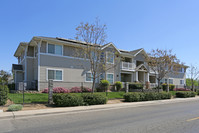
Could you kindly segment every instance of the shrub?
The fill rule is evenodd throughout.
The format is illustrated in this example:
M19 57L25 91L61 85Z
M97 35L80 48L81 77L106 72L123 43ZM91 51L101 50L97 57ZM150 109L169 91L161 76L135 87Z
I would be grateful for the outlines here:
M141 83L129 83L129 89L143 89L143 84Z
M196 91L197 95L199 95L199 90Z
M105 92L105 88L98 86L96 89L97 92Z
M174 90L175 86L174 84L169 84L169 90L172 91Z
M174 91L192 91L190 89L182 88L175 88Z
M13 104L8 107L8 111L17 111L22 110L23 106L20 104Z
M102 104L106 104L108 99L107 98L106 96L99 94L83 94L82 96L85 104L88 105L95 105Z
M176 92L176 97L181 98L195 97L196 93L191 91L187 92L189 91L185 92Z
M81 93L82 91L81 87L72 87L70 90L71 93Z
M9 91L10 90L15 90L15 83L11 83L13 84L8 84Z
M163 91L166 91L168 86L168 84L164 84L166 83L162 84L162 87ZM176 85L170 84L169 85L169 90L172 91L174 90L175 86Z
M164 83L163 85L162 83L162 87L163 91L166 91L168 86L168 85Z
M115 84L117 91L120 91L122 88L123 87L122 82L118 81L116 81Z
M138 92L132 92L134 93L131 92L129 93L124 94L125 103L126 102L136 102L141 100L140 96ZM142 98L142 100L143 100L143 99Z
M108 88L110 84L108 80L101 80L100 82L100 86L104 88Z
M56 106L61 107L68 107L75 106L79 106L83 105L83 99L82 97L77 95L71 94L61 93L63 94L53 94L53 101Z
M5 105L7 101L8 97L8 87L6 85L2 86L4 85L0 85L0 106L3 105Z
M88 92L92 92L92 89L87 87L84 87L80 90L83 90L81 91L85 93Z
M169 93L163 92L159 93L155 92L148 92L144 93L140 92L132 92L124 94L125 103L126 102L130 102L145 101L158 100L165 99L169 99L171 98L171 94Z
M55 87L57 88L53 88L53 93L70 93L70 90L67 89L62 87ZM43 90L42 93L48 93L48 88L47 88Z

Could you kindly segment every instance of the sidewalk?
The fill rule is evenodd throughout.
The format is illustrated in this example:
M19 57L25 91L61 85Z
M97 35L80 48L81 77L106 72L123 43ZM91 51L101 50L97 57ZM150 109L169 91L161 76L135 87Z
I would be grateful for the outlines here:
M47 115L51 114L52 115L56 115L62 113L68 113L68 114L84 112L93 111L107 110L123 108L134 107L146 106L153 105L158 105L162 104L175 103L193 101L198 101L199 99L199 97L196 97L192 98L180 98L165 100L148 101L140 102L123 103L111 104L100 105L88 106L68 107L58 108L47 109L33 110L24 111L12 112L6 112L0 113L0 119L11 119L15 118L32 116Z

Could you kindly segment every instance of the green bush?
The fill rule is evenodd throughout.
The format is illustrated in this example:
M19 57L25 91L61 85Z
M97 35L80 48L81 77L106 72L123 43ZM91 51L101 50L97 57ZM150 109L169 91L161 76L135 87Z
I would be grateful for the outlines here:
M8 107L8 111L17 111L22 110L23 106L20 104L13 104Z
M3 105L5 105L7 101L8 97L8 87L6 85L2 86L4 85L0 85L0 106Z
M141 83L129 83L129 89L143 89L143 84Z
M197 95L199 95L199 90L196 91Z
M174 90L175 86L174 84L169 84L169 90L172 91ZM166 91L168 86L168 85L164 83L163 85L162 83L162 87L163 91Z
M108 88L110 84L108 80L101 80L100 82L100 86L106 88Z
M106 104L108 99L107 98L106 96L99 94L83 94L82 97L85 105L95 105L102 104Z
M140 95L139 92L132 92L124 94L125 103L126 102L135 102L140 101L141 97L140 99Z
M158 100L165 99L169 99L171 98L171 94L169 93L163 92L159 93L155 92L145 92L147 93L139 92L132 92L124 94L125 103L126 102L130 102L145 101Z
M9 91L10 90L15 90L15 83L11 83L13 84L8 84Z
M181 98L195 97L196 93L191 91L186 91L188 92L176 92L176 97Z
M172 91L174 90L175 86L174 84L169 84L169 90Z
M83 105L84 101L83 103L83 98L80 96L74 94L60 93L61 94L56 93L58 94L53 94L53 101L56 106L61 107L66 107L75 106L79 106Z
M122 88L123 87L122 82L118 81L116 81L115 84L117 91L120 91Z

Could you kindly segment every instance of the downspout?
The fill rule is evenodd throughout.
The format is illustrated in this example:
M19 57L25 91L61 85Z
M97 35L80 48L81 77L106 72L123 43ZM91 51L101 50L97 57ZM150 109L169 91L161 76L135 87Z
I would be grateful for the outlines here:
M38 44L38 91L40 91L40 53L41 41L43 40L40 40Z

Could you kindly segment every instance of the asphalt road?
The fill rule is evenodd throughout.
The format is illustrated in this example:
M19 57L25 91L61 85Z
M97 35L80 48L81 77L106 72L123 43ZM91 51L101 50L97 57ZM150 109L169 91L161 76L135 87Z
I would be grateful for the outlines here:
M93 111L87 111L79 113L68 113L40 116L0 120L0 133L8 132L9 133L199 133L199 101L188 101L190 102L176 103L172 103L161 105L154 105L139 107L129 107L117 109L113 109Z

